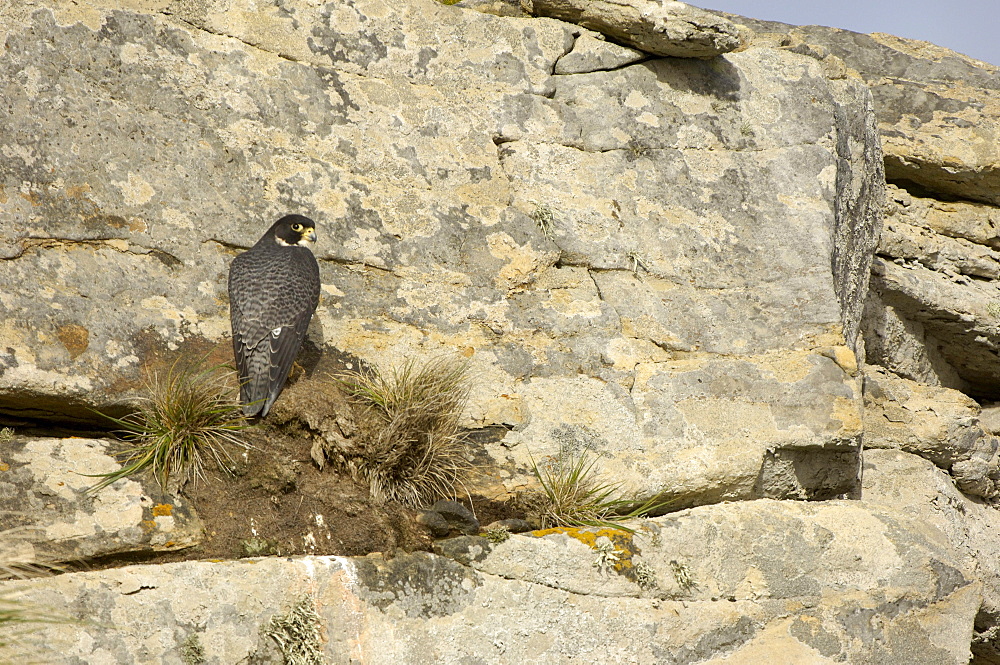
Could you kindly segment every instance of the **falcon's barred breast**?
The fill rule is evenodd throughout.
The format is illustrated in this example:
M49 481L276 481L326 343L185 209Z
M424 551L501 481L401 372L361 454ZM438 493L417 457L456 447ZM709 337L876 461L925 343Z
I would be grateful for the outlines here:
M240 383L244 415L265 417L280 393L303 340L319 299L320 283L318 264L310 248L316 239L315 222L301 215L287 215L278 220L249 250L237 256L231 263L228 284L233 342Z

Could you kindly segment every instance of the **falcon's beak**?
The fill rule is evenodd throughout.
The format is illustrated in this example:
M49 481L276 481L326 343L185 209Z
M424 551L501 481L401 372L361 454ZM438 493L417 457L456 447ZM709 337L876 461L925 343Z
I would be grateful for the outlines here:
M315 231L311 231L308 236L308 241L311 245L315 243L317 239L317 235Z

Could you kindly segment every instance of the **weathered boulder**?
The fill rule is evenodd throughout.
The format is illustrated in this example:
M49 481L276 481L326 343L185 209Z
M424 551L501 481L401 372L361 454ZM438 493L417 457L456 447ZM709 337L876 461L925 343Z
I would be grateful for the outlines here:
M616 69L638 61L646 59L648 55L638 50L622 46L599 38L589 32L582 32L573 43L573 48L556 62L554 73L559 75L574 74Z
M1000 68L927 42L905 39L882 33L864 34L819 26L795 26L723 14L727 18L752 29L765 44L776 40L786 47L821 58L832 55L858 74L872 88L886 160L886 176L890 182L914 184L938 194L1000 205Z
M873 511L894 510L908 515L914 520L919 532L937 538L943 535L951 549L961 555L957 565L965 578L981 582L983 593L982 604L975 621L975 633L972 643L974 662L993 663L1000 659L1000 640L996 628L1000 619L1000 512L995 506L967 496L957 490L948 475L926 460L897 450L867 450L864 455L865 465L862 505Z
M1000 438L983 430L978 421L981 407L964 393L952 389L925 385L899 377L881 368L868 366L865 378L865 448L899 449L925 458L951 473L960 489L967 494L989 499L997 496L1000 483Z
M183 643L198 640L208 663L234 662L264 652L269 640L260 630L303 599L314 612L323 640L312 645L331 662L448 663L481 660L498 663L619 661L653 663L748 663L783 659L809 663L884 662L936 665L966 663L982 586L969 572L963 553L952 547L944 533L895 509L838 501L821 504L761 500L703 507L648 521L635 535L611 529L558 529L510 538L493 549L484 538L460 538L466 563L424 553L358 558L314 557L227 562L192 562L74 574L24 583L16 597L39 605L66 608L78 622L39 628L34 643L48 646L45 662L176 662Z
M675 494L692 503L759 496L825 498L855 489L862 400L853 353L882 206L882 163L868 90L848 78L834 81L809 57L767 47L708 60L654 59L603 71L551 74L587 33L553 19L500 18L422 0L389 7L375 0L324 4L295 0L250 14L223 0L180 4L168 14L94 3L50 3L2 10L7 42L0 77L8 94L0 130L0 214L12 223L0 226L2 302L9 315L0 325L0 413L34 419L81 417L133 394L146 374L179 353L229 353L225 276L228 262L282 212L301 210L319 221L322 299L309 334L312 357L343 353L386 366L448 352L469 356L476 380L465 425L513 430L485 448L501 493L523 485L530 458L585 447L601 453L603 468L643 495Z
M959 389L986 400L1000 399L1000 366L997 350L1000 343L995 324L999 312L997 223L1000 219L1000 177L997 129L1000 125L1000 69L931 44L880 34L865 35L819 26L801 27L724 15L757 33L753 43L773 45L818 59L829 70L838 62L871 87L884 151L890 203L872 279L864 326L867 361L923 382Z
M19 532L16 541L19 561L74 562L120 554L146 554L186 548L198 544L202 538L202 524L183 498L166 494L150 478L143 481L130 478L118 481L91 496L86 490L101 479L87 476L116 471L120 465L107 451L109 440L17 437L0 447L0 533L15 528Z
M667 0L525 0L525 7L535 15L561 19L596 31L653 55L679 57L710 57L736 50L743 45L743 38L737 27L723 18L682 2Z

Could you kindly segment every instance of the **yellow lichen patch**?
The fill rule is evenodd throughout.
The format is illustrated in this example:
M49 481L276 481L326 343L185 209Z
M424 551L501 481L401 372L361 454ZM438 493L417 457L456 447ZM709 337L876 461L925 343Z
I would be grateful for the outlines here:
M845 346L837 346L827 351L822 351L821 354L830 358L848 374L852 376L856 376L859 370L856 357L853 351Z
M633 557L642 553L634 542L633 534L627 531L609 527L595 529L591 527L557 527L529 532L531 536L542 537L552 534L564 534L582 542L592 549L598 550L597 540L603 536L609 539L614 546L618 559L611 568L617 572L623 574L627 571L631 572L634 567Z
M10 467L7 463L0 462L0 472L4 472L9 471Z
M60 341L70 354L70 358L74 360L88 348L89 344L89 333L87 329L82 326L73 324L60 326L57 331L57 335Z
M810 360L810 352L780 350L758 356L747 357L748 361L756 365L763 371L771 375L778 381L782 383L794 383L804 380L813 370L814 366Z
M87 183L80 185L71 185L65 188L67 198L86 198L85 195L91 191L91 186Z
M505 233L495 233L487 236L487 244L490 252L494 257L508 262L500 270L496 280L497 288L508 291L518 288L534 280L543 269L555 262L556 254L552 252L538 251L532 248L530 244L518 245L511 236Z
M143 520L139 523L143 529L149 532L155 531L157 527L155 520Z
M831 419L841 421L841 431L860 433L863 428L863 414L860 400L837 397L834 402L833 412L831 414Z
M114 184L121 190L124 200L131 205L142 205L149 202L156 193L155 189L143 178L133 173L129 173L126 181L115 182Z
M168 516L172 515L173 505L171 504L158 504L152 508L152 514L156 517L164 516Z

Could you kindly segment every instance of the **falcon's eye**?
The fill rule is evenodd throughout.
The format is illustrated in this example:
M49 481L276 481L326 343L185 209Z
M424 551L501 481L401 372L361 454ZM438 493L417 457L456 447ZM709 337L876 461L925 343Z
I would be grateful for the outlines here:
M300 223L296 223L291 226L291 228L293 231L298 233L302 232L304 228L302 224Z

